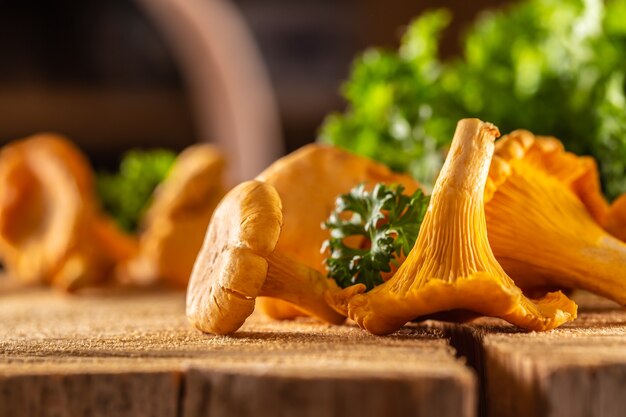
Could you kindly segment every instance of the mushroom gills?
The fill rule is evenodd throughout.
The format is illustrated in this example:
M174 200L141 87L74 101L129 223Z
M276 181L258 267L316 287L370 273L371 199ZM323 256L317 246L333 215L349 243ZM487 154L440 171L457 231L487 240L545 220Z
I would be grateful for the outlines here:
M318 272L282 253L277 247L283 222L282 202L274 186L257 181L247 181L237 186L227 193L217 207L206 232L205 239L194 265L187 292L187 318L201 331L218 334L230 334L240 328L254 309L256 298L263 295L275 297L295 304L312 315L331 323L339 323L346 319L331 308L325 301L326 292L339 290L335 284Z
M362 327L375 334L386 334L396 330L407 322L421 316L447 310L464 309L504 319L520 327L532 330L545 330L553 328L576 317L576 305L560 292L551 293L536 301L528 299L504 271L494 256L488 241L483 198L485 185L494 148L494 139L499 134L495 126L475 119L464 119L459 122L448 156L433 190L430 204L415 245L405 261L391 279L366 293L360 293L363 289L349 287L345 293L331 294L329 300L340 310L345 312Z
M564 171L559 160L553 156L541 166L536 161L542 151L540 142L527 132L515 132L503 139L494 159L491 175L496 185L485 207L489 240L494 253L503 268L514 280L516 284L525 290L545 288L584 289L614 300L626 305L626 245L606 232L594 218L587 204L555 171ZM515 157L511 157L512 152L506 148L516 148ZM498 173L501 167L505 167L506 174Z

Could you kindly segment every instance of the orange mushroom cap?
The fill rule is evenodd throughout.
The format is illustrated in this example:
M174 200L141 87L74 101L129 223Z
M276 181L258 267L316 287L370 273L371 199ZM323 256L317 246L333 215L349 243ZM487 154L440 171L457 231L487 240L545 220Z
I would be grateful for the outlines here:
M525 130L516 130L496 141L494 158L489 178L487 182L485 200L489 201L493 193L506 178L508 171L507 166L500 163L520 159L526 163L556 179L569 188L579 199L593 218L599 223L603 223L606 217L609 206L601 190L599 172L596 161L592 157L586 156L581 156L565 151L563 144L557 138L544 136L536 136Z

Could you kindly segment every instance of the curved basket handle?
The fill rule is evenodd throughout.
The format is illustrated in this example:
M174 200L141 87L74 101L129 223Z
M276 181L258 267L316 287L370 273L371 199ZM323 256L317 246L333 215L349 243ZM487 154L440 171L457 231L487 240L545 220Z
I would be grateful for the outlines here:
M191 99L197 127L203 139L211 139L223 149L228 157L229 180L236 183L255 176L282 154L283 149L278 112L270 81L260 55L243 19L231 3L224 0L137 0L161 30L179 63Z

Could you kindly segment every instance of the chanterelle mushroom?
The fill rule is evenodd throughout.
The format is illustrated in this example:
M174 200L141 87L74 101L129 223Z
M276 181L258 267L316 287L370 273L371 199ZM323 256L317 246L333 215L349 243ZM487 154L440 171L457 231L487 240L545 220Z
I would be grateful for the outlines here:
M224 158L214 146L207 144L199 144L185 149L177 158L167 178L155 190L154 199L142 221L142 230L140 237L139 255L129 263L126 274L131 281L137 283L147 283L162 280L176 287L185 288L190 276L196 256L200 248L213 211L219 202L225 191L223 183Z
M606 215L606 203L600 195L597 184L595 164L592 160L567 153L556 139L536 137L527 131L516 131L497 141L495 154L489 175L485 209L490 244L496 257L504 269L522 289L581 288L609 298L626 305L626 245L605 232L599 223Z
M10 275L24 281L49 283L60 288L71 290L82 286L95 284L110 278L116 265L133 254L136 249L135 241L115 227L112 222L101 213L94 195L92 171L86 159L70 142L59 136L44 134L14 142L4 147L0 153L0 253Z
M219 334L227 334L236 331L253 311L257 296L270 296L295 304L308 313L331 323L341 323L344 318L333 310L324 300L324 294L328 291L338 290L336 284L315 270L284 255L276 247L280 237L283 218L281 200L276 190L271 185L256 181L248 181L237 186L224 197L214 212L202 247L195 262L187 293L187 317L199 330Z
M401 184L411 194L420 185L409 176L392 172L386 166L371 160L331 146L316 144L310 144L278 160L256 178L275 187L282 201L284 222L280 239L277 244L277 250L293 259L325 274L324 260L326 255L320 251L322 244L328 237L328 232L320 227L334 209L335 201L340 194L347 192L355 186L362 183L369 188L379 182ZM261 298L258 304L265 313L276 319L290 318L302 314L297 309L279 300Z
M347 288L348 294L334 293L329 298L338 308L343 310L362 327L375 334L386 334L396 330L410 320L427 314L454 309L464 309L502 318L525 329L544 330L553 328L576 317L576 305L560 292L551 293L536 302L526 298L496 261L488 243L483 200L484 188L494 147L494 139L499 133L494 126L476 119L464 119L459 122L448 156L436 183L415 245L402 265L390 280L363 294L354 294L357 286Z

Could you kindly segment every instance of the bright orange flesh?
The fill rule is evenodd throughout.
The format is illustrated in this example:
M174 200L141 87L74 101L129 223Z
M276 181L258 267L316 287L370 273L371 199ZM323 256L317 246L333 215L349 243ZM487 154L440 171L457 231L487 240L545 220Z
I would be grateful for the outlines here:
M610 298L622 304L626 304L626 245L608 234L599 224L598 218L605 218L606 209L590 181L584 182L580 178L589 178L593 169L587 170L587 176L578 177L577 170L584 169L587 159L563 152L562 146L556 146L556 151L547 150L543 139L533 137L529 132L515 132L499 141L490 175L490 181L493 186L490 198L485 207L490 244L496 257L504 269L522 289L557 288L581 288ZM588 194L581 194L580 189L586 189ZM567 178L578 178L573 182ZM578 188L573 188L572 184L578 184ZM587 184L586 188L580 188L582 184Z
M136 250L136 243L133 238L124 234L100 212L93 188L93 174L88 162L79 150L67 140L55 135L44 134L11 143L0 151L0 253L11 276L24 281L46 283L67 290L72 290L85 286L98 284L111 279L116 265L134 254Z
M604 228L611 234L622 241L626 242L626 193L615 200L610 207L605 220Z
M536 301L526 298L498 263L491 250L487 236L483 197L497 130L493 125L474 119L464 119L459 122L448 156L433 191L429 208L423 222L415 245L398 271L390 280L366 293L358 293L363 288L349 287L344 293L329 297L338 309L343 310L362 327L375 334L385 334L395 331L408 321L432 313L455 309L464 309L504 319L523 328L534 330L548 330L576 317L576 305L559 291Z
M368 187L373 187L377 182L402 184L410 194L420 187L418 183L409 176L392 172L382 164L331 146L310 144L277 161L256 178L275 187L281 197L284 215L284 225L276 250L326 275L324 260L327 254L320 251L323 241L329 237L329 231L321 229L321 223L325 221L333 210L337 196L345 193L357 185L363 183ZM276 299L259 299L258 304L264 313L276 319L290 319L304 314L292 305Z

